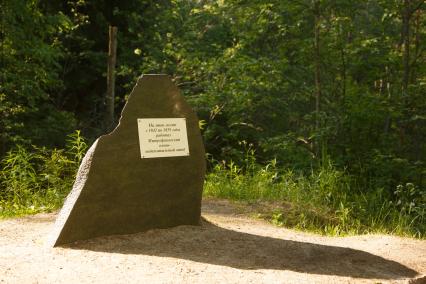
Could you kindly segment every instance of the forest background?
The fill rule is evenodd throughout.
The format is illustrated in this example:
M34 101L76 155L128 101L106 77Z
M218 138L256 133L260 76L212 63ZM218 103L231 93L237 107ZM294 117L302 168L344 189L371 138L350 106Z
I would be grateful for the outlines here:
M280 225L335 235L374 232L382 232L424 238L426 231L426 27L426 5L423 0L292 0L136 0L116 1L86 0L0 0L0 155L1 159L0 186L0 216L11 216L57 209L71 188L75 173L88 145L105 131L108 26L116 26L118 30L115 109L116 120L138 76L145 73L164 73L170 75L199 116L209 165L204 195L243 201L257 206L256 215Z

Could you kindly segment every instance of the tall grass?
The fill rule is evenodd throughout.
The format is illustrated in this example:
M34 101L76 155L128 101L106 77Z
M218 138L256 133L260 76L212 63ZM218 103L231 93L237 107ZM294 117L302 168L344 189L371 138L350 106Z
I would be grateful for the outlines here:
M254 150L250 147L246 147L244 156L239 165L231 161L211 161L213 167L207 175L204 190L204 196L231 199L248 203L258 216L269 220L277 225L311 231L329 235L363 234L377 232L424 238L426 231L426 198L425 191L420 190L414 183L400 184L392 191L382 188L365 188L356 177L350 175L346 172L335 168L329 160L325 159L320 166L308 172L299 172L286 168L279 168L275 159L263 167L256 162ZM0 217L13 216L49 211L59 208L72 186L77 170L88 146L78 131L70 135L65 149L29 148L17 147L6 155L1 162L0 183Z
M56 149L50 150L33 146L30 150L19 146L8 152L1 162L0 183L0 217L15 216L53 210L61 206L64 198L71 188L77 170L86 150L87 146L79 131L77 131L68 137L66 148L60 150Z
M277 225L311 231L328 235L347 235L371 233L386 233L405 236L424 238L426 231L426 200L424 195L419 195L420 190L412 184L400 185L391 196L382 188L374 188L366 189L359 186L356 179L345 172L337 169L329 161L325 161L322 166L308 173L296 172L290 169L279 169L275 160L263 167L256 164L253 151L249 156L243 166L239 166L232 162L215 162L212 171L207 175L204 191L204 196L211 197L226 198L238 201L245 201L252 205L258 216L269 220Z

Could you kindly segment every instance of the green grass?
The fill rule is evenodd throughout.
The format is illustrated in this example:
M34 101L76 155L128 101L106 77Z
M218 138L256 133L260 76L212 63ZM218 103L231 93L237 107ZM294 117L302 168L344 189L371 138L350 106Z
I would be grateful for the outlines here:
M19 146L15 149L7 153L1 162L0 183L0 218L19 216L41 212L48 212L61 207L64 199L70 190L74 181L75 174L87 148L85 141L78 131L69 137L66 149L59 150L33 147L29 150Z
M204 190L205 197L225 198L246 203L256 216L266 219L277 225L329 235L349 235L371 233L382 233L421 238L425 238L426 226L426 197L424 192L411 183L400 185L392 192L379 188L362 188L355 177L335 168L330 162L323 162L323 165L306 173L298 172L288 169L278 168L275 160L263 167L257 164L252 149L248 149L240 166L232 162L212 162L213 168L207 175ZM32 147L28 149L18 147L7 154L1 162L0 183L0 218L52 211L61 207L64 199L72 187L76 173L87 147L83 138L77 132L69 136L67 147L61 150Z
M206 197L224 198L244 202L251 205L257 216L268 220L277 225L329 235L337 236L372 233L382 233L421 238L425 238L425 208L424 195L419 199L417 194L410 195L409 191L419 193L413 184L401 185L395 192L396 201L391 201L389 194L385 194L384 189L364 190L356 187L356 180L344 172L336 169L329 163L307 174L297 173L288 169L278 169L274 161L263 168L252 162L242 168L231 162L217 164L207 176L204 191Z

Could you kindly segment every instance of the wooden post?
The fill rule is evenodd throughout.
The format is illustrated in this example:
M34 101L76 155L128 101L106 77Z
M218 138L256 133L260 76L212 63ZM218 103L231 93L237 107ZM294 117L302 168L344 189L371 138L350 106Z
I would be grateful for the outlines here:
M110 131L114 125L114 110L115 88L115 70L116 60L117 38L117 27L113 26L109 26L109 47L108 56L107 79L107 85L106 100L105 123L105 127L107 131Z

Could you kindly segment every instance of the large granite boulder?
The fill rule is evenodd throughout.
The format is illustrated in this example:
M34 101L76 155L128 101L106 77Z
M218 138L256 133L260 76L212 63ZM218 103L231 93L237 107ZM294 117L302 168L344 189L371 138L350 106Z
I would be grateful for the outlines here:
M135 233L154 228L165 228L180 225L198 225L200 221L201 200L205 171L205 153L196 115L191 109L169 77L165 75L143 75L137 82L122 112L119 124L112 132L97 139L88 151L80 166L75 183L59 214L51 238L51 244L55 246L80 240L106 235ZM185 118L189 155L161 157L142 158L138 132L138 120L148 118Z

